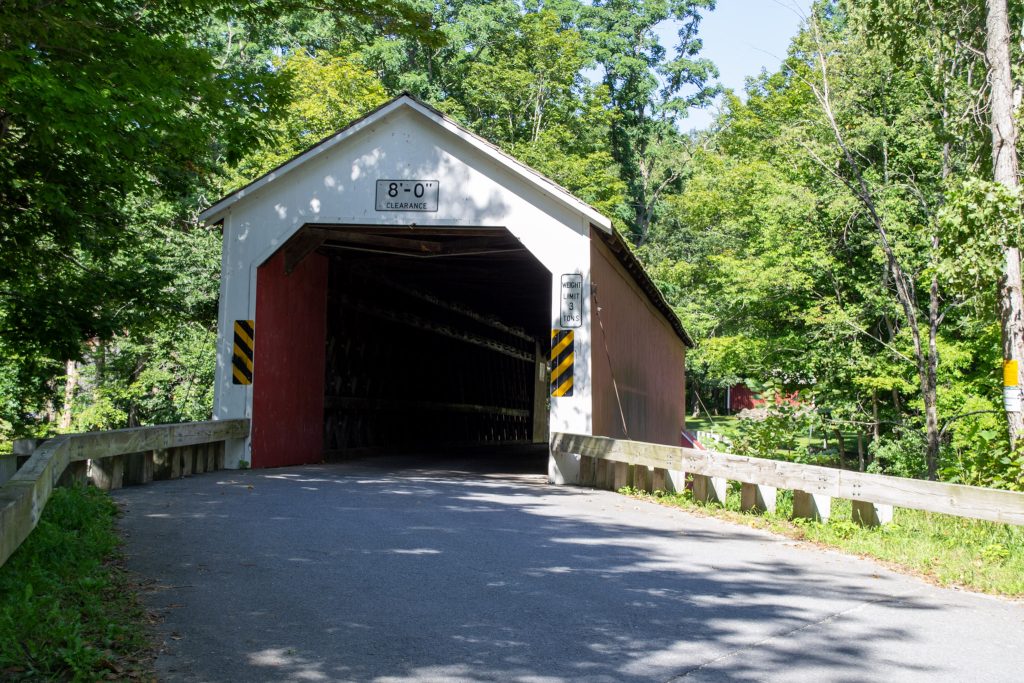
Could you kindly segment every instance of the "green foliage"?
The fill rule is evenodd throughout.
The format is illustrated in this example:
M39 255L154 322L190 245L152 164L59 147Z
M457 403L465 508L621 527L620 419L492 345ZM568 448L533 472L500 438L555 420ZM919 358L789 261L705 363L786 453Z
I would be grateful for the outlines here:
M719 387L772 382L793 388L812 387L817 410L873 441L879 471L917 477L924 471L929 444L921 439L928 395L929 320L935 320L935 401L942 476L958 481L1013 488L1019 475L1015 458L981 435L1005 439L997 373L1001 354L994 292L1002 268L1001 247L1020 241L1021 197L984 180L990 144L978 106L980 85L985 78L983 13L952 1L925 8L899 0L856 3L841 1L816 3L814 17L794 39L781 69L749 80L746 101L730 96L715 128L690 163L679 191L667 194L640 255L699 344L688 356L688 385L704 395ZM739 447L762 456L775 452L786 431L770 420L747 428ZM909 301L897 297L897 278L909 293Z
M992 419L986 420L964 420L946 453L941 473L944 480L969 485L1024 491L1024 450L1010 451L1005 432L1005 426Z
M231 155L245 149L252 140L251 130L242 124L251 107L264 107L264 84L274 79L267 69L258 78L217 78L210 53L190 43L184 35L219 3L138 3L131 0L106 4L7 2L0 9L4 48L0 56L0 203L6 208L0 215L0 333L8 346L60 361L79 357L81 340L107 336L148 319L146 303L157 297L165 283L161 272L143 267L147 259L145 233L138 231L128 196L154 190L171 197L187 196L200 174L212 170L211 141L217 138Z
M351 57L325 54L312 55L299 51L277 60L275 73L286 82L287 101L279 118L264 120L262 128L263 143L240 160L224 181L224 187L234 189L248 183L322 140L383 103L388 99L383 87L375 75Z
M593 91L581 73L591 62L582 34L572 28L563 29L560 18L549 9L536 13L523 14L510 26L502 41L489 48L485 58L468 65L463 106L466 118L474 128L491 139L512 144L537 141L543 131L554 125L582 128L576 115L582 98Z
M924 472L924 462L922 456L925 449L925 435L919 428L907 427L900 427L887 437L874 442L870 446L872 461L868 468L869 472L914 478L921 477Z
M740 421L738 438L734 440L734 449L737 454L763 458L776 458L780 450L794 451L796 447L795 435L806 431L806 416L801 415L790 406L780 406L767 412L763 419L745 419Z
M144 635L143 612L137 604L123 571L112 564L119 541L112 525L117 508L107 495L92 488L56 489L46 507L38 526L0 570L0 673L4 680L100 680L109 675L138 675L138 664L131 663L150 648Z
M422 98L596 207L632 235L642 259L699 345L688 353L688 386L703 394L736 384L812 390L815 404L806 417L779 411L737 433L737 448L751 455L829 460L800 436L808 427L871 440L876 470L909 476L922 472L929 317L935 317L936 384L941 476L952 481L1019 489L1022 461L1008 451L999 411L999 329L993 298L1002 246L1021 239L1021 197L985 180L990 152L980 92L985 81L983 12L952 0L921 6L903 0L819 1L777 71L750 78L744 98L725 92L723 111L712 130L695 136L679 132L688 108L704 106L718 91L714 66L700 57L700 22L714 0L620 2L447 0L440 2L229 3L213 0L189 3L35 4L18 0L0 8L5 50L0 55L0 273L0 443L18 435L206 418L211 408L220 234L196 225L196 213L218 194L245 184L404 90ZM669 20L679 29L671 44L663 44L655 28ZM896 297L897 281L911 292L909 302ZM1014 21L1020 23L1024 5L1013 2ZM827 75L829 108L821 106Z
M702 11L714 10L716 0L639 1L599 0L594 2L584 21L593 44L596 61L603 71L602 82L608 89L613 107L621 114L611 128L610 145L612 154L621 167L622 180L626 183L631 213L629 224L633 237L638 244L645 242L667 188L678 186L693 144L678 134L675 125L691 107L705 106L720 89L710 81L719 75L711 61L697 57L702 44L697 36ZM677 42L670 53L660 42L654 27L668 19L678 23Z
M1021 213L1021 197L1019 191L1012 191L1004 185L975 177L968 177L955 184L939 214L939 223L942 229L941 258L937 266L942 277L951 287L963 292L986 292L993 298L997 283L1002 273L1002 251L1005 246L1021 244L1024 231L1024 218Z

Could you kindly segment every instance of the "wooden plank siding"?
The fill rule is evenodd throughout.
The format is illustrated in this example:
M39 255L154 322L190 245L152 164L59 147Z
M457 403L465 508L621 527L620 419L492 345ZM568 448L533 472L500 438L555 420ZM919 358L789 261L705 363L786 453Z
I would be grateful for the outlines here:
M592 342L590 350L593 388L592 429L594 434L617 438L626 438L678 446L685 423L685 369L686 345L665 315L655 307L651 299L597 234L591 234L591 276L593 290L587 304L590 309Z
M850 500L881 504L1016 525L1024 525L1024 493L880 475L707 451L584 435L556 433L552 439L552 451L564 454L575 454L587 458L642 466L773 487Z
M189 471L193 471L198 452L203 452L203 468L208 471L211 464L218 469L223 463L223 441L244 438L249 434L249 419L237 419L165 425L57 436L39 445L28 460L0 489L0 567L34 529L55 486L84 480L84 467L75 466L88 460L111 465L102 469L102 483L109 488L180 476L183 471L181 463L187 456ZM165 469L159 466L159 454L169 455L179 466Z

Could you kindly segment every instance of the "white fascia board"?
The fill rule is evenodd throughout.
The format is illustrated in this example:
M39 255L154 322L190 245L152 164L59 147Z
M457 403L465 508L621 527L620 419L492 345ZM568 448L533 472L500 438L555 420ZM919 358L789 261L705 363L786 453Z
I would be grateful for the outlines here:
M532 169L514 159L478 136L463 128L451 120L408 95L402 95L336 134L304 152L241 189L225 197L199 215L199 221L213 224L236 203L259 191L265 186L304 163L328 151L368 127L372 126L402 107L410 108L471 146L502 167L525 180L541 192L552 197L583 216L593 225L611 235L612 227L609 219L559 186Z

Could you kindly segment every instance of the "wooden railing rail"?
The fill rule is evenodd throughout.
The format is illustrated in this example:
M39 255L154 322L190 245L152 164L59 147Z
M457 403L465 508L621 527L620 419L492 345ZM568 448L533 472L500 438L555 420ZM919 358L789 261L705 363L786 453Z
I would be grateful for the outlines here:
M0 567L36 526L54 487L58 485L85 481L88 461L92 463L90 478L95 485L108 489L223 468L224 442L244 438L249 434L249 419L236 419L163 425L58 436L36 447L27 461L0 488Z
M700 500L724 502L727 480L743 483L742 504L743 509L774 509L776 489L794 490L794 516L827 519L832 497L851 500L854 505L854 520L864 524L883 523L891 519L891 506L927 511L1024 526L1024 493L872 474L714 452L575 434L555 433L552 437L552 450L561 455L581 455L580 484L615 489L628 485L647 490L679 488L685 472L693 475L693 496Z

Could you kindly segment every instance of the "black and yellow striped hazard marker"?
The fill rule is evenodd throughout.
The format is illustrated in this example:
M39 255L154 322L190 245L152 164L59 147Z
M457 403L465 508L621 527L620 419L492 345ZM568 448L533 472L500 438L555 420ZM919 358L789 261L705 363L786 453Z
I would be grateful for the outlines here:
M552 397L564 397L573 395L574 349L574 332L570 330L553 329L551 337L552 343L550 358L551 365L550 384L550 392Z
M235 320L234 325L234 341L232 365L233 384L246 385L252 384L253 377L254 337L254 320Z

